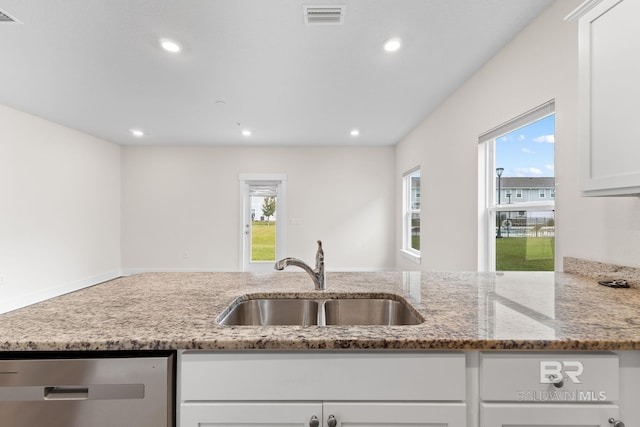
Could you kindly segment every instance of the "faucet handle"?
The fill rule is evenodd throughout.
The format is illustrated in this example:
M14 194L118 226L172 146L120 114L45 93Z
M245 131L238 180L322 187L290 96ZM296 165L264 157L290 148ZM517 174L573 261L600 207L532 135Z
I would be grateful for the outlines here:
M316 255L316 268L317 268L322 264L324 263L324 253L322 248L322 244L321 240L318 240L317 243L318 243L318 247Z

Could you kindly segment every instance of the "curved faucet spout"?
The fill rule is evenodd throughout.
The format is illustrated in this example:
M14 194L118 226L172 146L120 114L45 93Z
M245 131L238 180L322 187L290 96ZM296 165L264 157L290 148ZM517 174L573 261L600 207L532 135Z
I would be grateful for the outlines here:
M324 254L321 241L318 239L318 249L316 255L316 268L312 269L305 263L301 260L293 257L284 258L276 262L274 266L275 270L283 270L290 265L301 268L307 272L311 277L314 283L316 290L325 290L326 288L324 265Z
M295 266L304 269L308 273L314 275L315 271L311 269L308 265L301 260L293 257L289 257L283 259L276 262L275 269L278 270L283 270L287 267L291 265L291 266Z

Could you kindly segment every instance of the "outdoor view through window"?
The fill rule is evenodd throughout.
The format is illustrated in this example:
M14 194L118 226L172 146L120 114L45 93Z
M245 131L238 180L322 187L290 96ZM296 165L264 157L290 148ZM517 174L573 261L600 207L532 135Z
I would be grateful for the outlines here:
M272 195L264 196L264 191L258 195L251 195L251 261L275 261L276 257L276 208L277 200L275 187L268 192Z
M555 226L554 208L555 192L554 155L555 135L555 115L552 114L495 139L495 185L495 247L496 271L518 270L537 271L554 271L554 248Z

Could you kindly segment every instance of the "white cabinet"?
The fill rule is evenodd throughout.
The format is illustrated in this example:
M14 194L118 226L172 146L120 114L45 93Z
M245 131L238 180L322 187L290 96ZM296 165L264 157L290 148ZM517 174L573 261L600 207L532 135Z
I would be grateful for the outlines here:
M322 405L318 402L291 402L287 403L275 402L254 403L240 402L192 402L181 405L179 426L184 427L216 426L223 427L227 426L260 427L310 427L313 416L317 420L322 420Z
M355 403L345 402L325 402L323 408L323 418L325 422L322 427L331 427L328 422L333 417L336 421L335 427L367 426L388 427L404 426L411 427L429 427L466 426L466 409L464 403L446 403L372 402Z
M425 352L260 352L183 352L180 356L178 391L179 401L179 427L188 427L240 425L250 427L277 426L302 427L347 427L367 425L382 427L420 426L467 427L465 354L461 353Z
M579 55L580 129L579 133L581 189L586 196L640 195L640 131L638 125L638 114L640 110L640 26L637 21L640 14L640 2L636 0L604 0L588 3L575 13L574 17L582 14L579 19Z
M591 404L586 405L564 404L492 404L482 403L481 410L482 427L514 427L523 426L574 427L611 427L608 418L613 417L617 420L618 408L611 405L606 406Z
M282 427L310 427L312 419L322 420L322 404L318 402L291 403L271 402L258 403L236 402L192 402L180 406L180 421L179 426L183 427L220 426L269 427L277 426Z
M180 427L220 426L271 427L275 426L298 427L346 427L368 425L374 425L378 427L440 427L463 427L466 422L466 412L463 404L432 403L356 402L237 402L233 403L223 402L196 402L181 405Z
M390 351L221 351L217 352L185 351L179 353L177 392L178 396L178 427L360 427L365 426L388 427L544 427L615 427L608 421L621 419L629 426L638 424L640 411L636 402L640 372L640 353L621 354L612 352L528 352L492 351L488 352Z
M610 426L610 419L617 420L619 416L619 375L618 356L613 353L483 353L481 357L480 380L480 427L527 426Z

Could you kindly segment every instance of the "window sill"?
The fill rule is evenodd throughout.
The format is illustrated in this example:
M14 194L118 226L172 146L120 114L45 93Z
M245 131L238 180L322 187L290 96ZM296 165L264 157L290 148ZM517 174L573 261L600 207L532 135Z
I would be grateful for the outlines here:
M418 254L413 253L408 251L404 249L401 249L400 252L404 258L408 259L413 262L417 264L421 264L421 256Z

